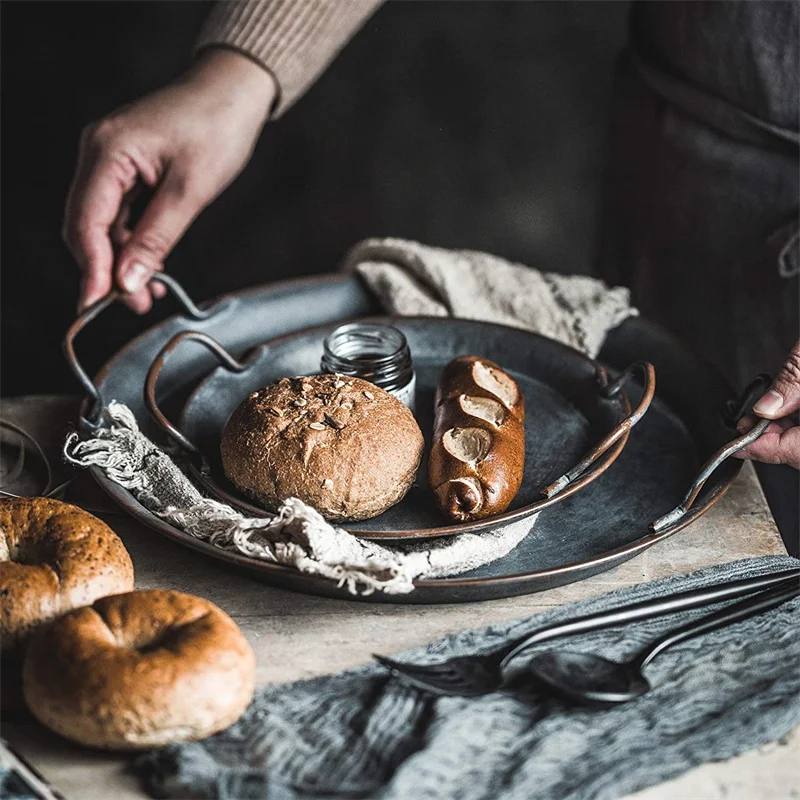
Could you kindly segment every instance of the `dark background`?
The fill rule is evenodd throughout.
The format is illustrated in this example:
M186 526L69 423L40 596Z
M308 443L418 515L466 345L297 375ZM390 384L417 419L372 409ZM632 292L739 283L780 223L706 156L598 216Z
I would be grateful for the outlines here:
M388 235L413 238L435 245L483 249L551 271L591 272L613 61L625 37L627 2L411 2L392 2L380 9L300 103L266 129L251 164L229 190L200 217L166 263L197 301L256 283L334 270L345 250L363 237ZM210 6L203 2L38 2L6 0L0 5L2 76L2 391L4 395L78 391L61 357L61 339L74 314L77 292L76 269L60 239L61 216L82 127L111 109L169 81L189 62L194 38ZM142 319L121 307L108 311L77 343L92 372L132 335L175 309L168 300Z

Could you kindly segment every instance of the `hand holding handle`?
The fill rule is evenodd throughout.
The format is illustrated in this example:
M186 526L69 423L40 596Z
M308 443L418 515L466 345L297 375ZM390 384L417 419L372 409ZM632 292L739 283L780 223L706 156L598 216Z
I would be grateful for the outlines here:
M63 346L66 359L72 371L81 384L92 403L87 417L82 418L82 423L91 429L99 426L104 408L104 402L96 387L81 365L75 352L74 341L77 335L92 321L106 309L123 296L119 290L114 290L87 308L71 325L66 333ZM151 278L164 285L180 303L186 315L196 320L208 319L215 311L200 309L191 299L180 284L173 278L163 273L156 273Z

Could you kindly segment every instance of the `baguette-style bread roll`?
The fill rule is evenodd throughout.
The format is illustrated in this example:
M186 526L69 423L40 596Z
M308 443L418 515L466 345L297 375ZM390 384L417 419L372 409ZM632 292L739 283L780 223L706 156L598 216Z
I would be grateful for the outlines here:
M523 475L525 451L524 398L515 381L493 362L473 356L461 356L450 362L444 369L436 393L433 443L429 461L429 481L443 512L458 522L484 518L501 513L508 507L519 489Z

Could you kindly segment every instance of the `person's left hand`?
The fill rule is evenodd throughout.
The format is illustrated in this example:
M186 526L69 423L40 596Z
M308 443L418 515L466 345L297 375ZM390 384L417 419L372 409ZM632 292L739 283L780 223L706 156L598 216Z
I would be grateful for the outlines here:
M758 417L774 420L756 441L736 453L737 457L773 464L787 464L800 470L800 426L798 422L798 411L800 407L800 340L791 351L787 360L777 375L770 388L754 406L753 410ZM758 422L754 416L743 417L737 426L740 433L748 432Z

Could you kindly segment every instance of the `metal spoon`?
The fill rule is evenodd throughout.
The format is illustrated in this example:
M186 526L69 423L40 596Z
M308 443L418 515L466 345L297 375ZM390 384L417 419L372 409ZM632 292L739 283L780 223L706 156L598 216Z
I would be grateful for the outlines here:
M685 625L665 635L649 645L630 661L620 663L589 653L553 650L536 655L520 675L533 676L536 682L545 684L567 699L584 704L591 703L608 704L628 702L648 692L652 687L642 672L654 658L675 644L764 612L800 595L800 582L794 578Z

